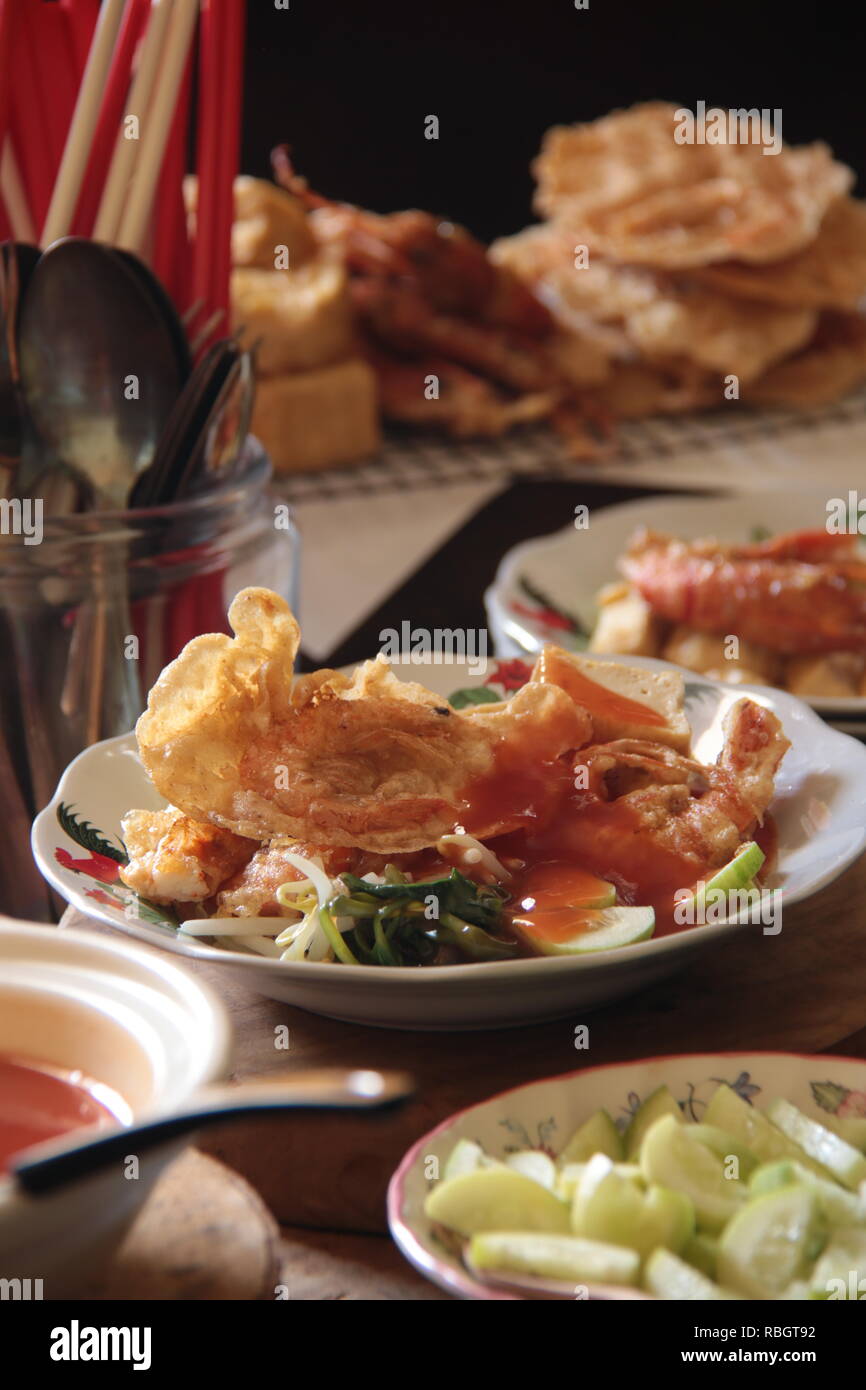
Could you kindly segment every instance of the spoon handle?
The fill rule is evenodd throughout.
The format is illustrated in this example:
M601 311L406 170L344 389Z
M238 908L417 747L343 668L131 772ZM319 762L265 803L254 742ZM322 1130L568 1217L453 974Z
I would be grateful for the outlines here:
M231 1086L206 1087L191 1108L130 1126L58 1150L55 1142L32 1149L29 1156L12 1165L12 1175L22 1189L32 1195L46 1194L72 1182L93 1175L108 1165L121 1163L131 1152L138 1156L193 1130L256 1114L272 1114L292 1110L354 1110L376 1114L402 1103L414 1091L412 1080L404 1074L361 1070L324 1069L274 1078L266 1077Z

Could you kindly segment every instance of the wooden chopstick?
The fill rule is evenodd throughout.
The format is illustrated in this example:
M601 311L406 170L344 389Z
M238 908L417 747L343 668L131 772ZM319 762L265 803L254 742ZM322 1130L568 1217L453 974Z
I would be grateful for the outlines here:
M73 229L78 235L90 236L93 232L121 121L127 112L134 58L150 12L150 0L126 0L122 23L117 38L100 106L98 121L91 143L90 154L84 173L78 204L73 220Z
M198 15L198 0L174 0L153 100L142 125L143 135L129 195L123 208L116 243L123 248L141 255L147 233L153 205L153 201L171 121L174 114Z
M141 156L141 149L151 122L150 108L166 41L175 0L152 0L147 28L139 51L138 66L129 95L125 117L135 115L139 122L139 139L126 139L123 127L117 132L112 159L93 230L93 239L110 243L117 242L125 202L129 198L132 174Z
M48 212L42 229L41 244L43 248L68 233L75 211L97 124L103 92L123 15L124 0L105 0L99 16L82 82L78 94Z

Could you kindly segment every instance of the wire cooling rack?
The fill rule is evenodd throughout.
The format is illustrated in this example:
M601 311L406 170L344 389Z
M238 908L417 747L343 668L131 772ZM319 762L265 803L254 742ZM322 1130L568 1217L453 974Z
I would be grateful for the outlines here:
M456 441L420 432L391 432L378 455L360 464L320 472L283 474L278 480L281 494L295 502L405 491L476 481L501 481L503 486L518 478L582 479L664 487L748 490L778 486L826 486L828 478L837 486L862 474L862 461L866 447L866 390L833 405L809 411L752 411L735 404L713 413L651 418L619 425L609 452L593 461L569 459L558 436L547 427L517 430L496 440Z

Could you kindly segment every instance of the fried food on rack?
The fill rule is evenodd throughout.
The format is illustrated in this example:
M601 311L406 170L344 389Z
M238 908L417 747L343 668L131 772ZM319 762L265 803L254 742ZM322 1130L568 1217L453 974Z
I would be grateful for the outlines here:
M409 852L432 844L460 818L464 788L492 775L501 756L515 746L534 765L552 761L588 741L592 720L562 691L538 684L525 687L509 703L457 711L419 684L399 681L382 658L362 664L351 677L325 670L293 680L300 631L286 603L268 590L246 589L235 598L228 613L235 638L216 633L193 639L157 680L136 729L142 759L159 792L191 817L261 841L284 835L332 846L354 846L381 853ZM494 817L485 833L495 834L498 824Z
M761 406L807 409L832 403L866 381L866 321L861 314L827 312L821 316L813 339L800 351L788 359L777 362L761 376L749 384L744 396L750 403Z
M851 189L853 172L833 159L828 147L820 143L794 148L785 146L768 158L760 142L678 143L675 137L678 107L657 101L636 106L584 125L549 130L533 169L538 180L537 206L542 213L556 218L601 255L623 263L681 270L725 260L766 263L794 254L814 239L829 207Z
M621 562L621 570L659 617L707 632L733 634L777 653L796 654L838 651L862 651L866 646L866 563L858 556L856 535L829 536L826 532L804 533L746 546L726 546L713 539L685 542L643 529L634 536Z
M728 294L767 303L816 309L854 310L866 294L866 203L845 196L828 209L815 239L799 252L775 263L756 265L735 261L716 263L695 272L699 281Z

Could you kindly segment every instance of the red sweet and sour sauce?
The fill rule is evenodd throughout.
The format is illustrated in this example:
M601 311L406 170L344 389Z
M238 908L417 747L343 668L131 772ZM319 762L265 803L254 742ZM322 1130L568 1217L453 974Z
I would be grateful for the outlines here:
M112 1127L129 1119L124 1102L106 1087L85 1078L78 1072L65 1072L44 1066L37 1062L0 1055L0 1173L7 1172L12 1158L31 1146L55 1138L72 1131L92 1126Z

